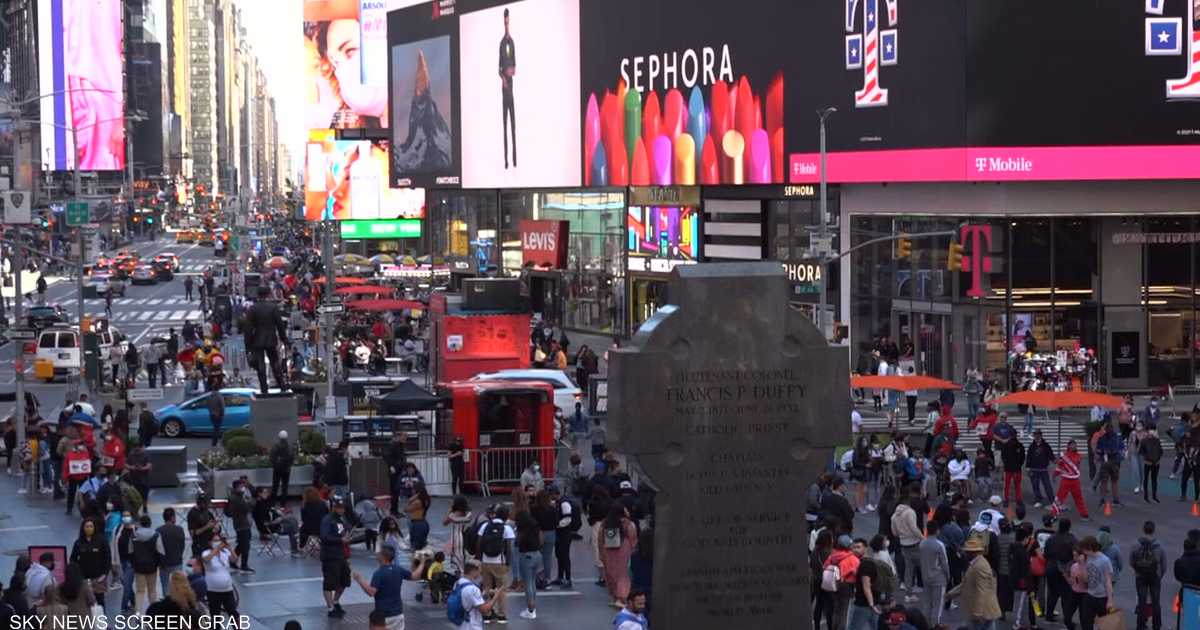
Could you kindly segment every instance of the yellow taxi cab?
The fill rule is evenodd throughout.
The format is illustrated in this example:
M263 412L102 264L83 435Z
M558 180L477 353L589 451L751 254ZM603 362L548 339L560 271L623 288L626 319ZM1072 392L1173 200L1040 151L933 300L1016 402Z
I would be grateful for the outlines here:
M206 230L198 233L196 243L203 246L204 245L210 246L214 244L214 238L212 230Z
M176 243L190 243L194 242L195 236L194 232L190 229L181 229L176 232Z

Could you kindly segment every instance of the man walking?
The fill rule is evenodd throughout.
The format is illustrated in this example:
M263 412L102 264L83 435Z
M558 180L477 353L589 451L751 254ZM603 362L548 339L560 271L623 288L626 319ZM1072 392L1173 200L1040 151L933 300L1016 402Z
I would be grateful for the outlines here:
M1143 469L1142 473L1144 484L1142 495L1146 503L1153 501L1159 503L1157 495L1160 466L1163 455L1163 447L1155 429L1149 429L1140 441L1138 447L1138 454L1142 461Z
M874 559L866 558L867 542L862 539L857 539L852 543L851 550L860 560L855 579L853 601L849 612L846 630L875 630L878 624L878 618L882 611L881 603L876 601L879 589L878 580L879 572Z
M1065 452L1056 460L1054 476L1059 477L1059 485L1053 509L1055 513L1061 512L1065 506L1064 501L1069 494L1073 499L1083 521L1088 520L1087 506L1083 499L1080 480L1081 471L1079 467L1083 457L1077 450L1075 440L1069 440Z
M225 410L223 398L219 390L211 392L206 401L206 405L210 415L210 419L212 426L211 446L215 448L220 441Z
M351 529L345 519L345 502L342 497L336 496L332 499L333 511L323 517L320 526L320 556L322 567L322 589L330 618L342 618L346 613L339 603L344 590L350 585L350 566L346 557Z
M189 303L193 298L193 294L194 282L191 276L186 276L184 282L185 298Z
M148 448L151 446L153 438L157 435L158 428L157 421L153 413L149 410L147 402L143 401L139 402L140 410L138 420L137 433L140 443Z
M927 524L927 537L923 539L919 545L920 568L924 586L920 599L920 608L932 628L940 625L946 589L950 581L950 573L948 557L945 545L939 538L941 527L938 520L930 520Z
M149 515L142 515L139 520L138 525L133 534L131 548L131 562L134 574L136 609L139 614L144 613L149 605L158 599L158 587L160 582L158 576L160 561L165 555L165 548L161 535L153 528Z
M961 583L948 593L948 597L961 596L963 613L967 628L971 630L995 630L997 621L1002 615L998 599L996 576L985 555L986 549L981 537L971 537L964 543L963 552L969 563Z
M1153 619L1153 630L1162 630L1161 592L1162 582L1166 568L1166 554L1161 544L1154 536L1156 528L1155 522L1151 520L1144 522L1142 530L1143 534L1130 554L1129 565L1134 569L1137 598L1136 616L1137 620L1137 630L1146 630L1148 618Z
M182 570L183 557L186 541L184 529L176 523L176 513L174 508L168 507L162 513L164 524L157 529L163 548L163 553L160 563L159 580L162 594L168 593L169 578L170 574L178 570Z
M1101 504L1108 500L1110 491L1112 505L1122 505L1118 495L1120 470L1124 452L1124 441L1109 423L1096 443L1096 451L1100 461L1100 488Z
M147 371L148 387L152 389L156 387L157 379L160 369L160 363L159 363L161 351L152 341L144 350L142 359L145 365Z
M511 557L511 551L516 538L515 532L507 523L510 513L507 505L501 505L496 510L494 519L482 524L478 532L478 548L474 554L481 559L484 590L504 590L509 585L509 564ZM500 597L494 612L488 617L488 622L493 620L502 624L507 624L507 606L505 597Z
M515 49L509 28L510 22L509 8L503 11L504 29L504 35L500 43L499 52L499 75L501 80L502 98L502 133L504 137L505 169L509 168L509 160L508 141L511 128L512 148L512 165L515 169L517 165L516 132L513 91L513 78L515 74Z

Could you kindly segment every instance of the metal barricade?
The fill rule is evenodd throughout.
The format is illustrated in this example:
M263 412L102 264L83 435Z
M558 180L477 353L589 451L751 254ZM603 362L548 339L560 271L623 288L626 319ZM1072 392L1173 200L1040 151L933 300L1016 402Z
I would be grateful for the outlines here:
M499 447L480 450L477 472L485 494L489 494L494 486L519 485L522 474L533 461L539 461L545 482L556 480L557 462L561 456L565 457L568 450L565 446L554 446L524 447Z

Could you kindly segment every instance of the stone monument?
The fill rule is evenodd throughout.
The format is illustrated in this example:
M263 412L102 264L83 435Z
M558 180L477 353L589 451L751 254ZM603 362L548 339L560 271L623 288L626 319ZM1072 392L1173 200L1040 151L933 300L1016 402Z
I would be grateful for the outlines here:
M830 347L806 316L788 308L788 279L778 262L682 265L672 271L667 304L639 329L630 347L610 352L609 444L628 457L659 491L657 498L651 626L657 630L812 627L804 492L830 460L834 445L849 444L849 370L845 348Z

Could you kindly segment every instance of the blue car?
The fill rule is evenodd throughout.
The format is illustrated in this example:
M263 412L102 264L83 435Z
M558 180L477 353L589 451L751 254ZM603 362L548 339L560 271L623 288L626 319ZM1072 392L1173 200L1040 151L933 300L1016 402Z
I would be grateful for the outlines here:
M155 411L156 419L160 427L160 433L166 437L178 437L189 434L211 434L213 429L207 405L210 393L203 393L198 396L177 404L165 406ZM258 390L247 388L225 388L219 391L224 400L225 412L222 429L226 430L248 425L250 420L250 405Z

